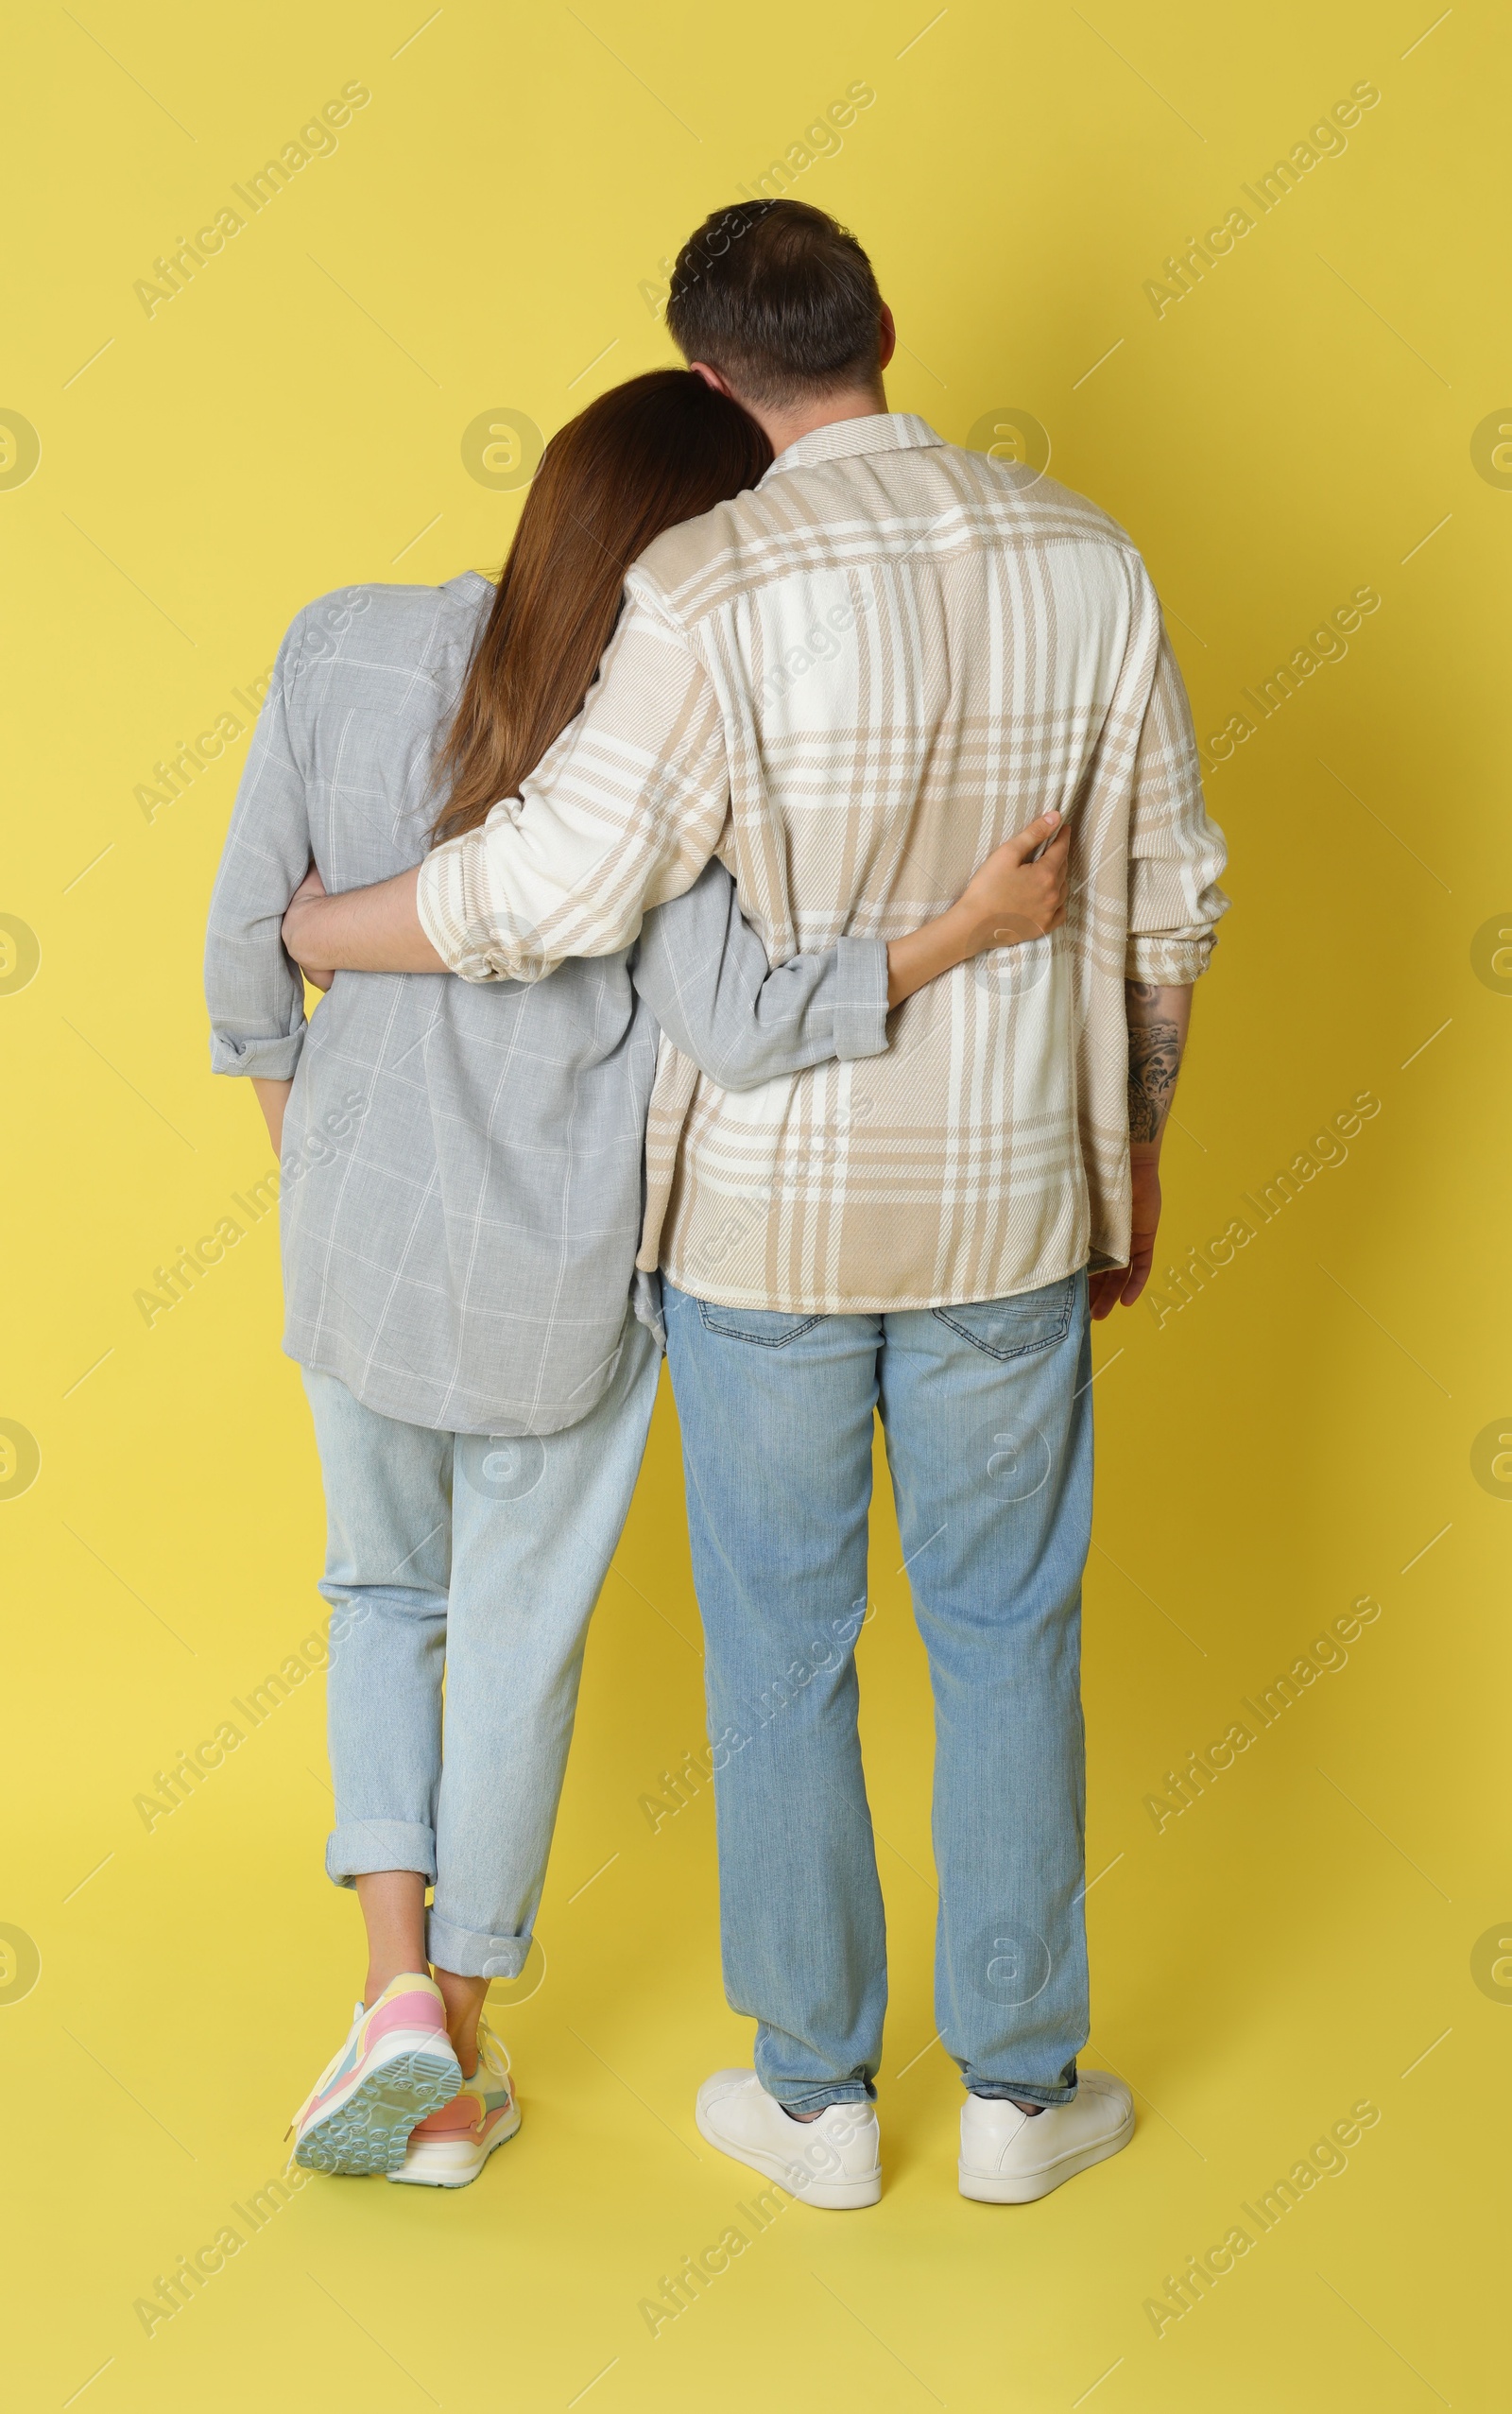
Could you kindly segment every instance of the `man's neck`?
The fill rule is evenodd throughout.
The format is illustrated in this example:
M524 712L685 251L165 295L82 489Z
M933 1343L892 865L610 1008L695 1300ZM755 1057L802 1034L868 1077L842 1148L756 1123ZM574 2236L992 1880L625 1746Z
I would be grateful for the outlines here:
M764 430L777 456L806 436L824 426L870 416L886 415L889 407L880 386L844 388L795 408L782 409L747 403L744 405Z

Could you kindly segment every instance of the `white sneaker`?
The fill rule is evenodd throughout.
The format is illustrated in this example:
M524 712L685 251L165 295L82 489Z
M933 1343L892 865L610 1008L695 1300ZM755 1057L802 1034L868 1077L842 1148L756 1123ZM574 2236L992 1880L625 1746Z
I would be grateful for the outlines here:
M1026 2202L1040 2198L1071 2177L1125 2147L1135 2131L1131 2094L1119 2078L1098 2071L1082 2071L1076 2095L1069 2102L1030 2116L1010 2101L968 2095L962 2112L959 2189L963 2197L986 2202Z
M881 2196L880 2142L876 2114L869 2101L834 2103L809 2124L793 2120L761 2085L754 2069L739 2068L716 2072L699 2088L695 2117L700 2133L720 2151L749 2165L799 2199L826 2210L874 2205Z

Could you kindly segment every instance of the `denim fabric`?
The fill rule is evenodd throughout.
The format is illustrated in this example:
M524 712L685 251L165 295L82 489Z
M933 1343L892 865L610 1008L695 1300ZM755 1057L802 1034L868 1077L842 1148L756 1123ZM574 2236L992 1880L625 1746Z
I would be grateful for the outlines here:
M734 2008L759 2020L755 2062L764 2087L795 2110L871 2095L887 1997L884 1918L859 1746L854 1644L866 1615L874 1409L881 1414L918 1625L928 1653L936 1718L933 1831L940 1890L936 1972L937 2026L970 2089L1049 2106L1070 2100L1088 2024L1083 1897L1084 1746L1079 1687L1080 1579L1090 1540L1092 1438L1087 1280L1083 1271L1021 1296L928 1310L824 1316L716 1306L664 1285L669 1360L682 1432L694 1566L706 1636L708 1708L715 1774L726 1989Z
M462 1974L512 1977L523 1968L540 1899L574 1720L586 1628L629 1506L655 1398L661 1356L650 1334L629 1317L606 1395L588 1417L558 1433L505 1439L452 1434L387 1418L360 1404L335 1374L303 1368L327 1490L328 1550L322 1595L342 1614L333 1629L327 1716L337 1819L327 1851L327 1873L339 1884L380 1869L417 1870L435 1885L426 1948L433 1962Z

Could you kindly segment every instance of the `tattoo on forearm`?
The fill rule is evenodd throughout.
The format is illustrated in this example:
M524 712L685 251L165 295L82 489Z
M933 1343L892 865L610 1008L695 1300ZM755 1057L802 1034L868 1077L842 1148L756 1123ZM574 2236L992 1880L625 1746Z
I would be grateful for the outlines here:
M1150 1142L1158 1138L1174 1092L1180 1060L1180 1034L1173 1023L1157 1023L1129 1029L1128 1113L1130 1139L1136 1142Z
M1129 1134L1133 1143L1150 1143L1159 1138L1169 1109L1181 1060L1183 1036L1179 1024L1158 1013L1160 991L1158 984L1129 981L1125 985L1128 1024L1128 1062L1127 1084Z

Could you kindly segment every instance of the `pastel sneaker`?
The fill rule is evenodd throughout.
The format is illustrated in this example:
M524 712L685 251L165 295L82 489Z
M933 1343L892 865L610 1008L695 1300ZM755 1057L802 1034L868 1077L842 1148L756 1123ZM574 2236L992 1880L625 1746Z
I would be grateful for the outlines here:
M456 2095L462 2074L449 2039L443 1999L429 1974L404 1974L393 1979L370 2009L356 2005L352 2029L294 2119L296 2162L302 2167L334 2175L361 2176L393 2172L403 2163L412 2129Z
M754 2069L737 2068L715 2073L698 2089L696 2122L705 2139L724 2153L749 2165L802 2201L823 2209L852 2209L875 2204L881 2196L880 2138L876 2114L869 2101L832 2104L812 2123L798 2122L763 2088Z
M958 2172L960 2195L978 2201L1018 2203L1039 2199L1074 2175L1119 2151L1131 2140L1135 2127L1132 2096L1121 2079L1102 2072L1084 2070L1079 2075L1077 2093L1069 2103L1046 2109L1038 2115L1025 2114L1011 2101L968 2095L961 2115L961 2148Z
M518 2132L523 2115L512 2089L507 2053L484 2022L480 2024L478 2066L449 2103L433 2112L412 2131L403 2163L387 2174L395 2182L459 2188L476 2178L490 2155Z

